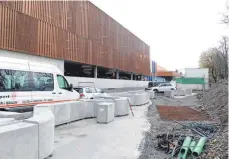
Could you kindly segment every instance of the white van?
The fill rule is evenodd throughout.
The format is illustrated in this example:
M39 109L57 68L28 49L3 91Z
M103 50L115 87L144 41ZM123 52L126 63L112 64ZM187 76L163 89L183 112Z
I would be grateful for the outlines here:
M80 98L79 93L74 90L72 85L68 83L68 82L63 75L59 69L54 66L50 65L32 62L26 60L9 58L5 57L0 57L0 108L5 108L25 106L30 106L38 104L56 103L77 100Z

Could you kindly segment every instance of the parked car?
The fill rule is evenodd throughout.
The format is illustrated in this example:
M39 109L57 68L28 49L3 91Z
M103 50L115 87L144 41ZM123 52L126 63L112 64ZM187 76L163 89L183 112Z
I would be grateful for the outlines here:
M95 98L106 97L111 96L109 95L102 90L98 88L90 87L74 87L75 92L76 91L80 94L80 98L87 99L91 99Z
M151 87L151 91L152 90L156 92L162 92L172 90L176 90L176 87L173 85L169 83L162 83L157 86L153 87Z
M167 83L169 82L167 81L156 81L152 82L152 81L148 83L148 88L156 87L160 85L160 84Z

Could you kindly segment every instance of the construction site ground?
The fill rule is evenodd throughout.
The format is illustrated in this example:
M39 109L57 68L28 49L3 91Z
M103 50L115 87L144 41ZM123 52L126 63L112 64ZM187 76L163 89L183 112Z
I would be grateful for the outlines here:
M195 108L199 105L197 100L196 95L186 96L187 97L170 98L164 97L160 95L155 98L157 99L152 100L152 105L148 107L147 115L147 120L150 125L150 129L144 133L144 138L141 143L139 148L140 154L139 159L164 159L169 157L170 155L162 151L157 148L157 143L156 136L160 134L167 133L171 132L173 128L182 128L184 127L174 122L174 120L178 120L183 124L190 124L194 123L207 124L217 125L219 123L211 120L206 114L199 113ZM193 135L197 137L201 137L197 134L193 134L189 129L181 129L181 134L188 135ZM190 112L194 113L194 118Z
M75 159L76 157L79 159L133 159L163 159L168 158L169 155L163 151L158 151L155 138L159 134L172 132L170 131L175 128L184 128L173 121L183 116L185 118L179 121L185 124L195 123L210 124L217 126L219 122L215 120L213 121L210 117L203 113L199 113L197 109L199 104L195 94L189 96L183 97L168 98L163 96L163 94L158 94L156 98L151 100L152 104L141 106L133 107L133 109L135 116L130 115L121 117L116 117L115 120L108 124L97 124L95 119L91 119L83 120L60 126L55 129L55 151L51 159ZM180 133L184 133L186 135L194 135L197 137L201 137L194 133L188 129L182 129ZM199 114L193 119L193 115L190 115L190 111L194 114ZM173 108L179 111L172 111ZM163 113L167 114L166 119ZM180 117L179 114L183 114ZM207 147L205 151L208 151ZM203 157L209 159L209 157Z
M55 148L54 153L51 159L115 159L137 159L139 155L138 149L144 134L143 132L149 129L149 125L146 120L145 116L148 105L143 106L133 107L135 117L130 114L127 116L117 117L111 122L107 124L97 124L95 118L83 120L60 126L55 129Z

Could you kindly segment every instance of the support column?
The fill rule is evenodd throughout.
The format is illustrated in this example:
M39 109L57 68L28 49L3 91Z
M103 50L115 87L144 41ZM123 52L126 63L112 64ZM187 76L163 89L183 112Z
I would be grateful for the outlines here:
M133 80L133 73L131 73L131 80Z
M116 73L116 79L119 79L119 70L117 70Z
M144 77L143 75L139 76L142 78L140 78L142 82Z
M97 69L98 69L96 65L94 68L94 78L97 78Z

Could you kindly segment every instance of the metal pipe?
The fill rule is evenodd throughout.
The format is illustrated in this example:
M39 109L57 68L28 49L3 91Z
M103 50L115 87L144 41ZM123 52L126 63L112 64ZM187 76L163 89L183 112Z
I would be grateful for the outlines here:
M201 137L196 146L194 149L193 153L192 151L192 156L194 157L198 157L201 153L206 142L207 138L205 137Z

